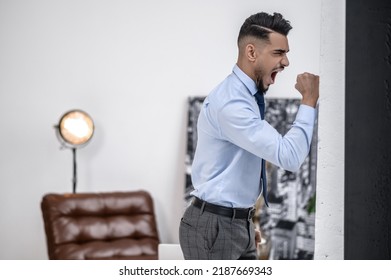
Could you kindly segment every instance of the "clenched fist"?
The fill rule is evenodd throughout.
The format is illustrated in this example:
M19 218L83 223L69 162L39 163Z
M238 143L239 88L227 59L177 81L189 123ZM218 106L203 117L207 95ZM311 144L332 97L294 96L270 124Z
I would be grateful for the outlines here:
M309 73L306 72L302 74L298 74L296 82L295 87L301 94L303 98L302 99L302 104L304 104L315 108L319 97L319 76Z

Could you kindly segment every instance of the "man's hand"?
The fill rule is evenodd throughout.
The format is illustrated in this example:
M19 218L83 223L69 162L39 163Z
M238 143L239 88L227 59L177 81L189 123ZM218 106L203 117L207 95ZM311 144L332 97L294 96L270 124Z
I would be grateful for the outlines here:
M300 92L303 97L301 103L315 108L319 97L319 76L309 73L306 72L302 74L298 74L295 86L295 88Z

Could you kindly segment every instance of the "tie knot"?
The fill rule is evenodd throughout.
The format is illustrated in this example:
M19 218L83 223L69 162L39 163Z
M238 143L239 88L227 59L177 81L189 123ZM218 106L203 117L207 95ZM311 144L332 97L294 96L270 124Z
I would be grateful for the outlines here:
M254 96L256 99L258 105L264 104L264 94L258 91Z

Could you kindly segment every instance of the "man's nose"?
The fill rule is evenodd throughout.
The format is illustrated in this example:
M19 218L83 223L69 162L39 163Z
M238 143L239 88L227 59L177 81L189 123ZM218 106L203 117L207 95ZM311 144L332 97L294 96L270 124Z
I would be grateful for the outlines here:
M288 55L284 55L284 57L282 59L281 64L285 67L289 66L289 60L287 56Z

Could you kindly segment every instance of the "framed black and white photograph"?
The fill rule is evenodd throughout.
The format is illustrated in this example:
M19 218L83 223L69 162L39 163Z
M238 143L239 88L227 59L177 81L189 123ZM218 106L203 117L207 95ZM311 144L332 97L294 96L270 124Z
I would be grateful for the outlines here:
M310 152L298 172L289 172L267 162L268 192L269 207L265 206L261 195L256 206L257 210L254 220L255 225L261 230L262 238L259 253L259 259L314 259L316 178L317 148L317 123L314 130ZM185 178L184 201L186 206L190 201L190 193L193 189L191 178L191 168L197 141L197 119L205 96L189 97L188 106L187 147L185 165ZM265 118L282 136L289 130L293 123L300 105L300 99L280 99L266 99L266 109Z

